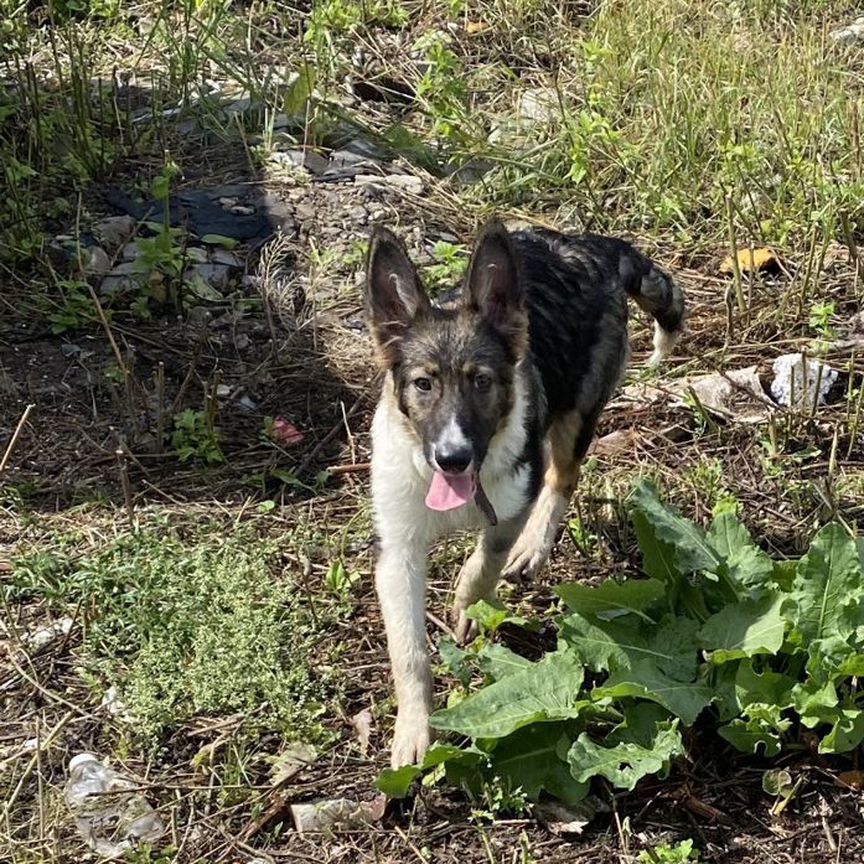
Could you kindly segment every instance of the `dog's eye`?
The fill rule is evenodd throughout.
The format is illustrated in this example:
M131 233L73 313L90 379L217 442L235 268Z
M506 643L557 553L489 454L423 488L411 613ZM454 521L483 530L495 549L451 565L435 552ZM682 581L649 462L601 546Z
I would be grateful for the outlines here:
M425 377L419 377L413 381L416 388L421 391L427 392L431 390L432 386L430 379Z
M487 392L490 388L492 384L492 379L490 375L481 373L474 376L474 384L476 389L480 392Z

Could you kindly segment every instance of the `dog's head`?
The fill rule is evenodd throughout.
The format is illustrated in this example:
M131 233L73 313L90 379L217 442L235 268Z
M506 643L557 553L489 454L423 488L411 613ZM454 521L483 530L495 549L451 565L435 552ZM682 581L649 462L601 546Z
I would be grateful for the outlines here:
M477 489L477 476L492 439L507 418L513 403L516 367L528 348L528 323L519 268L507 231L495 220L483 227L472 253L459 304L451 308L433 307L401 242L390 231L377 227L373 233L367 262L366 309L380 364L391 373L398 405L422 444L424 457L435 473L426 503L434 509L451 509L469 501Z

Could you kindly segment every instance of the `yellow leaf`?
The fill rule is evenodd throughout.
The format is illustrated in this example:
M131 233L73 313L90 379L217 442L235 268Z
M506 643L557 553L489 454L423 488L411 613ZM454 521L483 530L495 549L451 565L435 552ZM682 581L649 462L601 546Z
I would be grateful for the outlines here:
M492 27L488 22L480 21L468 21L466 24L466 33L469 35L477 35L484 32Z
M864 785L864 772L857 770L852 770L839 773L836 779L840 785L843 785L857 791L861 790Z
M766 248L740 250L737 254L738 267L742 273L754 273L779 267L779 261L772 249ZM720 264L720 273L728 275L734 273L734 262L730 255Z

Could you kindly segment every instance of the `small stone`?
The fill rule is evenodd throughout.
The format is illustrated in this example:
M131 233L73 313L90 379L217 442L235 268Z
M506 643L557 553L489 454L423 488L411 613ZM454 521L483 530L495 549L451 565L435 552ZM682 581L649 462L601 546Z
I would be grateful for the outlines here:
M134 275L139 276L143 276L136 261L122 261L113 267L108 275L113 276L130 276Z
M220 290L227 287L229 281L230 269L226 264L208 263L199 264L194 268L194 272L211 287Z
M196 263L206 263L208 259L207 250L200 247L187 247L186 252L186 256L188 261Z
M325 172L329 165L329 161L314 151L309 149L292 149L271 154L271 158L275 161L285 164L290 164L299 168L303 168L313 174L321 174Z
M523 120L537 122L547 122L560 112L560 104L557 92L552 88L532 88L524 91L521 95L518 115Z
M307 203L298 203L295 208L296 217L303 222L311 222L316 220L317 216L317 208Z
M244 333L239 333L235 338L234 342L235 346L238 351L242 351L247 349L251 343L251 339L248 335Z
M241 262L237 255L227 249L220 247L213 247L210 253L210 260L215 263L222 264L231 267L237 268L241 266Z
M120 215L107 218L100 221L93 226L93 234L107 249L117 251L133 234L137 223L130 215Z
M105 276L111 269L111 261L107 253L100 246L93 246L82 249L82 257L84 260L84 273L88 275Z
M358 174L355 178L355 183L359 185L371 185L380 187L384 186L396 189L415 195L421 195L424 190L424 185L421 179L412 175L400 174L385 175L381 176L364 174Z
M858 18L855 22L845 27L834 30L829 33L829 37L833 42L849 46L864 42L864 18Z
M364 226L368 223L368 212L364 206L357 205L350 208L348 215L350 221L357 225Z
M229 114L241 114L250 110L253 106L252 100L249 98L240 98L232 101L223 108Z
M236 205L231 207L229 212L235 215L246 216L252 215L256 212L255 208L247 205Z
M363 157L368 160L377 161L383 161L387 155L386 151L379 145L367 138L357 137L350 140L339 152L346 152Z
M190 324L194 326L202 327L208 324L212 317L210 310L201 306L194 306L189 309L187 315L187 319Z

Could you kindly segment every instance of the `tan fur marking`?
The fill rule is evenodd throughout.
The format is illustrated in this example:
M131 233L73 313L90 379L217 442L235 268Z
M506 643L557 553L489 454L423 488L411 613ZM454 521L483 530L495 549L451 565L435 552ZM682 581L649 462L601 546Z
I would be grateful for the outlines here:
M548 434L550 460L543 483L569 499L575 490L579 478L580 461L575 458L575 445L583 425L583 418L579 411L574 410L554 420Z

